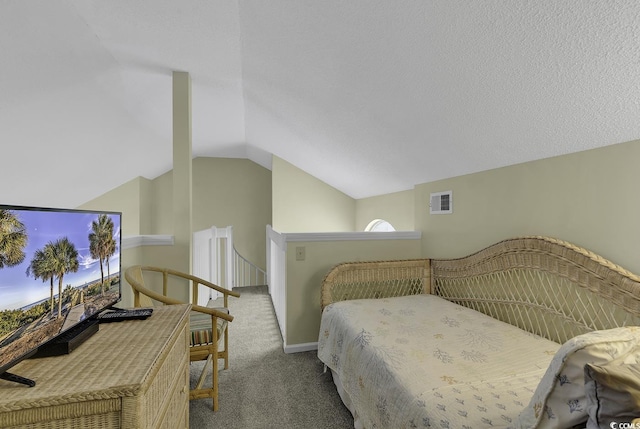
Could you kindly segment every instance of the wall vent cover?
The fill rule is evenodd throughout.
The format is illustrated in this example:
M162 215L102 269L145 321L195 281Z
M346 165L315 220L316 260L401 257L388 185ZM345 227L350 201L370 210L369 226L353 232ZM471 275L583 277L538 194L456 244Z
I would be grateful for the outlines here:
M445 192L430 193L430 214L451 214L453 211L453 206L452 191L443 191Z

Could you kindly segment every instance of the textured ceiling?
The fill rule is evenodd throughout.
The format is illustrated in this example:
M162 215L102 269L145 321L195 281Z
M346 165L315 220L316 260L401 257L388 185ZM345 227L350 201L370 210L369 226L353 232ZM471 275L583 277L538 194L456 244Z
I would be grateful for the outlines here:
M0 3L0 46L3 66L0 75L0 132L3 140L0 194L3 203L74 207L138 176L153 178L171 169L171 70L188 71L192 80L194 156L246 157L269 168L272 153L357 199L411 188L416 184L640 138L640 4L637 0L595 1L385 0L220 0L212 1L190 0L5 0Z

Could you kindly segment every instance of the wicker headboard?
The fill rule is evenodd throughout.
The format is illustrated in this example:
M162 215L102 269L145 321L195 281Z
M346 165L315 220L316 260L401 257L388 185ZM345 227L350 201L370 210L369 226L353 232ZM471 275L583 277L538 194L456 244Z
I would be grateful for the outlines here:
M561 343L576 335L593 330L640 324L640 277L593 253L564 241L545 237L524 237L502 241L471 255L457 259L428 259L404 261L344 263L334 267L325 277L322 287L322 308L332 302L346 299L375 298L431 292L453 302L469 307L531 332Z

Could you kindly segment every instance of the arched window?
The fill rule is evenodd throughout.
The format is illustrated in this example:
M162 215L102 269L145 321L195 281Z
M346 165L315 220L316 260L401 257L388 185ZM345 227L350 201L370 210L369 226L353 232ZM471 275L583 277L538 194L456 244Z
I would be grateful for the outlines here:
M369 223L365 229L365 231L395 231L395 228L388 222L382 219L375 219Z

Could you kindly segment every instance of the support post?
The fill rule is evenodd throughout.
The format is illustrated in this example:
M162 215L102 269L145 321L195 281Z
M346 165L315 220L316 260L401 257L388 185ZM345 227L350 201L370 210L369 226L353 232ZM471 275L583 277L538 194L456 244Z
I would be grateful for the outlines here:
M192 269L192 148L191 83L189 73L174 71L172 75L173 85L173 218L175 252L179 259L175 261L176 269L190 273Z

